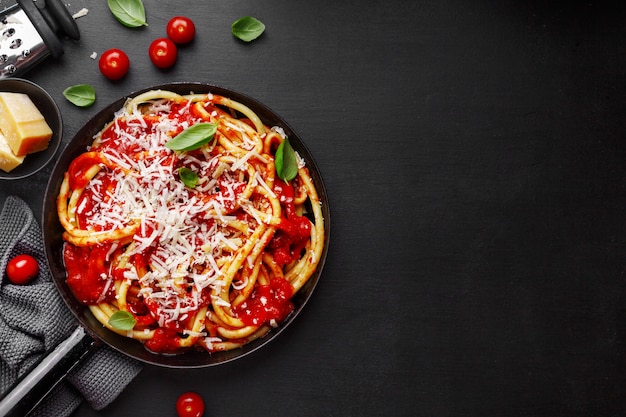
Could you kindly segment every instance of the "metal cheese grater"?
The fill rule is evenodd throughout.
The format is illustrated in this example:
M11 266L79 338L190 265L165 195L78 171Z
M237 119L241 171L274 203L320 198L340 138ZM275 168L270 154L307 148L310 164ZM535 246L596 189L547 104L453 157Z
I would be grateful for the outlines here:
M0 78L19 76L48 56L56 58L63 54L63 48L60 37L66 37L77 40L81 37L76 23L63 3L59 0L18 0L16 4L0 12Z

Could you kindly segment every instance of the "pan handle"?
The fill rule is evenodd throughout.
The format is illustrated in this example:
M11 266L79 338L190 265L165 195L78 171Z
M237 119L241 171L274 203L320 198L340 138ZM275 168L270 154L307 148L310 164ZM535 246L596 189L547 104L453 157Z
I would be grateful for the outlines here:
M87 354L95 344L95 340L79 325L68 338L63 341L53 350L48 354L13 387L0 401L0 417L27 416L46 396Z

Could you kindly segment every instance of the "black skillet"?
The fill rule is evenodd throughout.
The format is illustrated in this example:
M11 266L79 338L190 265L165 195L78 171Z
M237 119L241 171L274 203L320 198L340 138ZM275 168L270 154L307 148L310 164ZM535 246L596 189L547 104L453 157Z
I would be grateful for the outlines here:
M105 108L83 126L65 148L55 165L45 192L42 223L44 247L51 274L62 297L81 325L57 350L55 359L46 358L33 378L15 396L22 399L21 403L28 402L33 404L51 388L54 380L59 380L91 349L104 344L126 355L144 363L173 368L195 368L216 366L241 358L255 351L268 343L290 325L309 299L320 277L328 249L330 217L327 195L320 172L309 151L300 138L284 120L265 105L245 95L225 88L202 83L172 83L150 87L121 98ZM305 160L320 197L326 230L323 254L316 272L293 298L294 312L278 327L265 336L235 350L215 353L192 351L177 355L159 355L147 351L141 343L109 331L98 322L87 307L77 302L65 281L66 276L62 254L62 229L57 216L56 201L63 175L72 160L86 149L95 134L108 122L112 120L114 112L120 109L128 98L153 89L169 90L180 94L199 93L212 93L224 96L245 104L258 114L265 125L282 127L288 136L293 147Z

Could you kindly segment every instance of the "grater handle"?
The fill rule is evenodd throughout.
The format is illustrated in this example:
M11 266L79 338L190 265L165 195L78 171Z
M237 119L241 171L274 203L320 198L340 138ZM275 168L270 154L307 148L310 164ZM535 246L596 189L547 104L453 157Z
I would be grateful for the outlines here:
M57 34L62 33L70 38L78 40L80 36L77 25L67 9L60 0L47 0L45 5L41 7L36 6L33 0L17 0L17 2L26 14L41 36L51 55L55 58L60 57L63 53L63 48Z
M71 39L76 40L80 40L80 33L76 22L67 9L61 0L46 0L44 8L40 9L42 14L49 14L53 21L57 23L58 27L58 30Z
M57 58L64 54L63 47L54 30L53 30L32 0L17 0L17 2L29 19L39 33L49 52L52 57Z

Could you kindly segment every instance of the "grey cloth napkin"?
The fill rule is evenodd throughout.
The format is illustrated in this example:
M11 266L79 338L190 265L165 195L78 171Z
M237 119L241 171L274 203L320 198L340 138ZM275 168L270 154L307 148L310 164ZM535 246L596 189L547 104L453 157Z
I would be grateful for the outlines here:
M16 380L66 337L77 324L75 319L62 300L49 273L44 254L40 228L27 204L17 197L11 196L6 199L0 218L0 393L4 393L12 387ZM102 409L114 400L141 370L141 364L107 347L99 347L72 371L37 408L32 415L41 417L48 416L60 417L69 416L85 399L94 410ZM30 285L20 286L11 284L6 277L6 267L8 260L19 254L28 254L37 259L40 269L39 275Z

